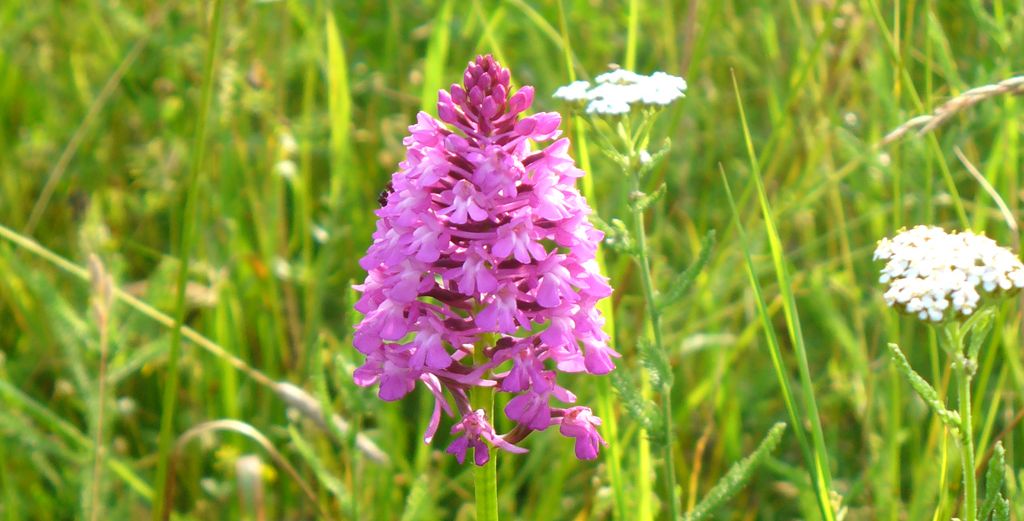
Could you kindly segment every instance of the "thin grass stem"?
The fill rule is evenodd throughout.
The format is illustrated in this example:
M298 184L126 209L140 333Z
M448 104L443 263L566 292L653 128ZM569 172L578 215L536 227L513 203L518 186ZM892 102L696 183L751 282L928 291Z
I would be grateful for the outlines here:
M90 257L90 269L93 285L94 296L93 309L99 333L99 343L100 359L97 377L96 412L94 420L95 428L93 443L93 465L91 483L89 520L96 521L101 517L102 507L100 499L101 493L102 473L106 449L104 442L104 433L107 378L106 379L109 343L110 317L112 298L110 281L106 272L96 255Z
M156 493L153 514L153 520L168 519L171 508L165 489L168 482L168 467L173 449L173 433L179 383L179 368L182 339L182 328L185 317L185 291L187 283L189 259L194 242L199 173L204 158L208 117L213 96L214 72L221 37L222 0L214 0L210 25L209 44L206 55L201 101L198 112L190 171L182 188L184 192L184 203L179 207L177 255L179 260L175 297L175 326L171 332L166 373L167 377L163 393L156 478Z

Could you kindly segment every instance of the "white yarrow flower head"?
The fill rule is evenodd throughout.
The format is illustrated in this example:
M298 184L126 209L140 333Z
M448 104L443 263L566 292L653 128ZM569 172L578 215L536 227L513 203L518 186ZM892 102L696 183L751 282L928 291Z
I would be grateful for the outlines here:
M636 107L664 107L685 96L687 85L683 78L660 72L656 72L649 76L642 75L623 69L616 69L597 76L593 86L587 81L575 81L556 90L552 97L584 105L586 114L602 116L617 116L626 114Z
M587 92L590 86L589 82L585 81L575 81L567 85L558 88L553 95L554 98L560 99L571 102L581 102L586 100Z
M941 322L949 318L959 318L971 315L979 306L983 297L1000 297L1024 287L1024 265L1014 253L987 237L969 232L949 233L939 227L919 225L909 230L903 230L892 238L882 238L874 253L874 259L887 261L878 280L889 287L883 296L889 306L915 315L922 321Z

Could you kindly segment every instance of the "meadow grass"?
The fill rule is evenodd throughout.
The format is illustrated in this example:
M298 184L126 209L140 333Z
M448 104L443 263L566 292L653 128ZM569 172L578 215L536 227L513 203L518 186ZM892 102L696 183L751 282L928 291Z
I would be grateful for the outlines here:
M116 2L7 0L0 13L0 519L146 518L167 504L176 519L474 519L474 472L441 452L451 439L447 419L429 447L420 439L433 406L425 391L388 404L351 381L361 357L351 346L353 284L364 276L356 261L371 241L377 198L404 153L401 141L419 108L433 113L437 89L459 80L465 63L479 53L492 53L512 70L514 84L537 87L536 111L563 109L549 94L575 77L589 79L614 63L682 75L690 84L686 98L663 113L653 135L671 139L671 149L642 190L665 183L667 194L645 212L652 282L663 293L699 257L707 231L716 230L716 247L684 297L661 309L662 344L673 369L674 470L682 511L691 510L733 464L752 452L778 421L791 424L740 493L715 507L714 519L950 519L962 497L957 439L900 375L886 345L899 344L910 365L943 396L953 396L956 384L933 330L886 308L871 255L877 239L918 223L983 231L1003 244L1019 245L1021 111L1015 82L916 135L923 122L881 147L889 132L974 88L1018 77L1024 52L1024 5L1002 0L699 1L481 0L409 2ZM526 439L529 454L499 457L497 509L502 519L647 519L665 515L661 460L605 378L577 378L571 388L606 418L603 434L611 445L596 462L578 462L568 441L549 432ZM1019 301L998 308L992 332L979 354L972 404L978 477L1001 440L1010 469L1017 469L1024 395ZM623 371L642 375L637 341L648 332L641 272L630 257L607 249L601 261L616 291L605 305ZM588 173L580 185L602 220L628 219L630 185L578 120L565 120L577 161ZM1004 475L1012 519L1024 519L1021 473ZM92 257L112 284L109 307L87 268Z

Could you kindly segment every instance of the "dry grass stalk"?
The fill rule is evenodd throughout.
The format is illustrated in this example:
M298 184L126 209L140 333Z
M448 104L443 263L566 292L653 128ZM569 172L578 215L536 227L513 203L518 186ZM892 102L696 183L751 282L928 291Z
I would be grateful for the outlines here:
M228 364L244 374L258 384L273 391L290 406L320 425L325 426L322 413L316 400L303 390L287 382L277 382L190 327L182 326L182 336L200 348ZM25 250L46 260L63 271L77 278L88 281L95 281L99 278L89 271L97 268L92 265L87 269L67 260L46 248L33 239L0 225L0 236ZM100 285L93 289L94 293L111 300L110 305L118 300L167 328L175 327L174 319L109 281L101 293L98 289ZM389 457L371 440L361 433L357 435L357 447L364 451L372 461L385 464L389 463ZM342 432L347 432L349 425L345 420L335 415L334 422Z
M878 146L885 146L902 138L911 131L916 129L917 135L923 135L933 130L950 119L958 113L983 101L1001 95L1017 95L1024 94L1024 76L1016 76L997 83L973 88L951 99L934 110L932 114L923 115L912 118L896 128L884 137Z
M235 461L236 477L238 487L241 512L252 512L256 521L266 521L266 510L264 500L263 465L261 459L256 454L249 454L240 457Z
M112 282L103 264L97 255L93 254L89 258L88 267L93 296L91 307L96 320L99 333L100 362L97 379L98 387L96 399L96 409L92 477L90 497L89 519L95 521L101 518L101 489L102 469L105 451L104 434L106 391L106 369L109 344L109 334L110 314L113 303Z
M329 433L331 432L326 423L324 414L319 401L302 389L288 382L281 381L276 383L274 388L278 395L286 404ZM356 446L372 461L382 464L389 464L390 458L376 444L362 433L356 433ZM335 414L331 416L334 425L340 433L348 433L350 426L346 420Z
M272 442L257 429L249 424L238 420L228 419L222 419L205 422L194 426L182 433L175 442L170 464L169 478L166 485L168 501L161 515L165 521L171 518L171 508L175 482L173 478L176 466L185 447L193 440L208 433L228 431L237 433L250 439L262 447L275 463L282 469L303 492L306 498L318 511L321 519L332 519L319 501L317 496L313 489L302 477L296 469L276 448Z

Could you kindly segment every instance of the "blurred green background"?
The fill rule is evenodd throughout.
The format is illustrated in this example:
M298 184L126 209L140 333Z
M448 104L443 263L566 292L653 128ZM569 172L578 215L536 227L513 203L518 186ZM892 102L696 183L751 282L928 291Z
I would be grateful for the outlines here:
M664 286L695 258L705 231L718 230L718 247L688 298L666 311L665 326L675 372L676 467L684 505L690 505L775 422L788 419L760 328L718 168L730 178L786 357L792 354L743 138L731 76L735 73L793 280L837 496L848 520L949 519L961 487L954 441L889 364L884 342L898 341L920 373L943 390L949 377L933 332L885 308L871 255L876 239L918 222L985 231L1005 245L1020 239L953 151L959 146L1017 217L1021 199L1020 101L1001 96L970 109L926 137L910 136L883 149L875 146L889 130L967 89L1020 74L1024 49L1024 3L996 0L493 1L349 2L278 1L224 2L211 84L211 106L195 183L189 183L211 35L211 2L7 0L0 5L0 337L0 519L87 519L96 507L108 520L149 517L155 490L161 407L172 329L121 300L105 315L96 313L97 287L39 255L29 238L80 267L94 254L119 288L173 317L181 209L189 191L195 194L195 224L187 266L186 323L224 350L219 356L184 341L174 433L200 426L174 458L174 506L177 519L381 519L473 519L471 471L444 454L449 420L431 447L420 442L432 404L422 390L398 403L385 403L350 382L360 356L350 346L352 282L363 278L357 260L369 244L378 194L403 156L401 141L419 108L433 112L437 89L460 80L463 66L478 53L494 53L519 84L537 87L535 110L562 110L549 94L570 80L568 58L577 77L593 77L613 63L683 75L691 85L686 99L669 109L656 133L672 140L671 152L652 177L651 187L666 182L668 195L649 212L655 279ZM528 438L529 455L500 458L499 497L504 519L611 519L606 461L578 462L568 440L548 431ZM1022 430L1013 428L1024 405L1019 308L1010 302L981 358L975 408L979 454L1001 436L1015 469L1024 460ZM720 519L818 519L818 511L799 449L791 433L746 489L717 514ZM643 323L638 274L629 258L607 254L623 370L639 372L635 344ZM288 381L316 395L391 456L390 465L377 464L356 449L352 432L322 431L309 416L290 412L270 381ZM588 159L596 196L590 203L604 220L627 217L625 180L591 140ZM623 413L617 441L625 473L633 472L639 432ZM584 404L595 399L595 378L570 380ZM261 446L239 426L217 431L218 419L239 419L264 438ZM626 496L635 502L634 486L653 477L628 474ZM1024 497L1016 493L1014 518L1024 519ZM259 372L238 372L228 354ZM1024 476L1013 473L1007 487L1014 494ZM797 385L795 360L786 358L792 382Z

